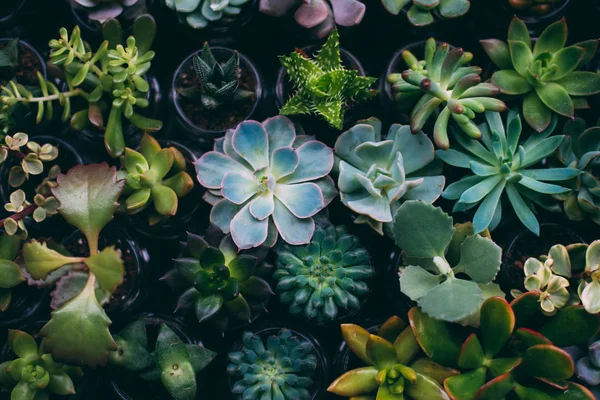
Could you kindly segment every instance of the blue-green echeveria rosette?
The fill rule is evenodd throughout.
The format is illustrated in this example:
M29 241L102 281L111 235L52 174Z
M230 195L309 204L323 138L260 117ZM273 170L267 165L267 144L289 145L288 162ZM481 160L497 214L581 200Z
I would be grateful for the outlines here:
M256 121L244 121L234 130L228 131L223 139L216 142L214 151L206 153L195 163L198 180L208 190L204 198L213 206L209 219L225 233L230 233L238 249L249 249L263 244L273 247L279 235L290 245L308 244L316 227L312 217L327 206L337 194L333 181L328 175L332 168L334 159L332 149L308 136L296 134L296 128L287 117L278 116L260 123Z
M445 177L441 175L442 165L435 156L433 142L422 132L412 134L409 126L395 124L390 128L386 140L382 140L382 124L377 118L362 121L339 137L335 145L335 169L339 171L338 186L342 203L358 214L355 223L368 225L383 236L383 225L392 222L393 216L404 200L420 200L432 204L442 193L445 183Z
M194 29L203 29L227 19L232 19L238 16L242 11L243 7L247 4L251 4L253 0L163 0L166 6L176 11L180 23L185 24Z

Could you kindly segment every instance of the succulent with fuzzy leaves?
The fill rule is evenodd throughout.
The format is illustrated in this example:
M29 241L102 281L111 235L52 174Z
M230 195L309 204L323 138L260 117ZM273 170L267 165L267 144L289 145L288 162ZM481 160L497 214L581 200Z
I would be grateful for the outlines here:
M321 367L315 354L316 350L311 342L295 335L291 330L282 329L276 333L265 338L251 332L245 332L243 336L243 345L240 350L227 354L230 362L226 370L235 381L232 391L238 398L246 400L310 400L314 395L313 380L316 370Z
M102 23L109 19L115 18L132 19L146 11L146 0L71 0L71 4L75 8L84 10L90 20Z
M20 239L14 236L3 234L0 237L0 313L6 311L10 305L12 300L12 288L27 280L20 266L15 262L22 243Z
M371 118L367 120L358 121L357 125L340 135L335 144L335 169L339 171L338 186L343 204L359 215L354 222L360 224L367 224L383 236L383 225L391 222L394 214L404 200L420 200L431 203L441 195L446 179L441 175L442 165L435 157L433 144L427 136L421 132L413 136L408 126L392 125L387 135L387 139L382 140L382 124L377 118Z
M473 225L476 233L481 232L487 228L494 230L502 218L502 194L506 193L512 207L521 222L535 234L539 236L539 224L532 210L538 205L551 211L561 210L551 195L569 193L570 189L554 183L569 180L581 172L575 168L562 168L540 169L530 168L554 152L562 142L563 136L550 136L556 125L556 117L546 130L530 135L526 141L520 142L522 127L520 117L517 110L512 110L507 113L506 128L503 124L499 113L485 112L487 122L479 126L482 136L483 145L479 142L463 136L459 133L454 135L458 144L455 149L437 151L437 155L446 163L455 167L470 169L472 173L447 187L442 195L446 199L457 200L453 210L458 211L468 210L480 204L474 216Z
M243 8L251 0L163 0L166 6L177 12L177 16L180 22L189 26L194 29L203 29L219 21L233 19L241 13Z
M344 226L328 226L324 228L317 226L311 242L303 246L291 246L283 243L277 249L277 269L273 276L278 282L277 288L280 295L280 301L285 304L289 304L289 312L293 315L303 314L306 318L322 322L333 320L341 313L360 309L360 299L370 291L367 281L374 275L374 270L370 264L368 252L360 246L358 238L348 233Z
M167 324L163 323L159 327L156 341L155 350L151 353L146 327L146 319L142 318L128 326L118 335L114 336L118 349L109 355L110 364L118 366L137 374L140 378L151 381L160 381L174 400L192 400L197 398L197 387L196 376L216 357L217 353L192 343L183 343L181 339Z
M401 74L392 74L387 77L396 93L395 100L403 107L408 106L412 107L410 118L411 130L415 133L420 131L433 115L436 120L433 131L434 142L441 149L448 149L449 143L447 130L451 116L465 134L475 139L481 138L481 133L473 120L477 113L487 111L504 111L506 107L503 102L495 98L500 92L497 87L489 83L481 83L480 75L482 71L480 67L470 67L466 65L472 57L472 53L466 53L460 48L450 49L450 44L442 43L436 46L435 38L429 38L425 46L425 61L420 61L409 52L405 52L403 56L409 68Z
M470 0L382 0L383 5L387 11L394 15L398 15L402 9L411 4L407 12L408 19L412 25L419 27L428 25L434 22L434 16L446 19L456 18L465 15L470 9Z
M52 355L45 353L42 345L38 346L35 339L25 332L18 330L8 330L8 342L12 350L18 357L14 360L6 361L0 364L0 384L4 390L11 390L11 400L49 399L51 395L64 396L75 394L73 379L79 378L84 374L81 369L54 361Z
M565 48L567 37L567 26L564 18L548 26L533 45L525 22L514 16L508 31L508 43L494 39L481 40L481 43L493 62L501 70L494 73L491 80L505 95L523 96L523 114L527 123L538 132L545 130L551 123L553 112L573 119L575 109L589 107L585 97L600 93L600 75L593 72L580 71L594 56L598 47L598 39L581 42Z
M292 11L295 11L295 20L301 26L310 30L317 38L323 38L328 35L336 25L348 27L358 25L363 19L367 6L358 0L260 0L259 8L262 13L272 16L279 17L283 16Z
M296 135L296 129L289 119L279 116L260 123L256 121L244 121L234 130L227 131L225 137L215 141L215 150L204 154L195 164L199 183L208 189L203 198L213 206L209 219L225 233L230 233L238 248L247 249L265 244L272 248L280 234L287 243L296 245L309 243L314 231L314 222L312 217L330 203L337 193L333 181L328 175L333 165L333 151L322 143L304 135Z
M346 104L351 101L356 103L370 99L377 93L369 88L378 78L359 76L357 71L352 69L348 70L342 66L340 55L338 30L334 29L315 58L311 59L301 51L297 51L285 56L280 57L280 61L286 70L295 89L294 93L280 111L280 115L316 114L322 117L335 128L342 129Z
M13 157L21 160L20 164L11 167L8 181L10 186L17 187L21 186L29 177L29 175L40 175L44 170L43 162L47 162L55 160L58 155L58 149L50 144L45 144L41 146L36 142L30 141L27 133L19 132L12 136L8 135L4 137L4 144L0 144L0 165L4 163L8 159ZM21 148L26 146L26 150Z
M328 391L340 396L349 397L353 399L370 399L379 398L391 400L450 400L440 384L447 377L457 375L459 372L450 368L445 368L436 363L422 358L416 359L421 350L411 327L397 317L391 317L380 328L376 336L358 325L344 323L341 327L343 337L347 345L358 358L369 366L355 369L347 372L340 376L329 386Z

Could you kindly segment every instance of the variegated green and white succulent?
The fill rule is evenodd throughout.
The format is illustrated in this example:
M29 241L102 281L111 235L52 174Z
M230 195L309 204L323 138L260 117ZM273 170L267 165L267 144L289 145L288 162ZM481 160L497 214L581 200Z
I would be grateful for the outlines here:
M11 187L19 187L28 179L30 175L40 175L44 170L44 162L52 161L56 159L59 153L58 148L50 144L45 144L41 145L36 142L29 140L27 133L19 132L12 136L6 135L3 140L4 143L0 143L0 165L12 158L20 159L19 165L12 166L10 170L8 182Z
M383 236L383 225L391 222L396 211L404 200L420 200L430 203L434 202L441 194L445 183L445 177L441 175L442 165L435 157L434 148L430 139L422 132L413 135L409 127L395 124L390 128L386 140L382 140L382 124L377 118L362 121L339 137L335 145L335 169L339 171L338 186L343 204L358 214L355 223L368 225Z
M201 29L205 28L211 24L226 18L234 18L241 13L243 6L250 0L164 0L166 6L176 11L179 21L195 29Z
M578 294L582 304L589 313L595 314L600 312L600 240L596 240L587 247L585 255L585 265L581 280L578 289Z
M328 175L334 163L332 150L322 143L304 135L296 136L296 128L287 117L278 116L260 123L256 121L244 121L234 130L228 131L224 138L216 141L214 150L203 155L195 164L199 183L208 189L204 197L213 207L209 219L225 233L231 233L233 240L240 249L254 248L263 244L273 247L279 235L288 243L296 245L308 243L312 237L315 227L312 217L326 206L337 194L333 181Z

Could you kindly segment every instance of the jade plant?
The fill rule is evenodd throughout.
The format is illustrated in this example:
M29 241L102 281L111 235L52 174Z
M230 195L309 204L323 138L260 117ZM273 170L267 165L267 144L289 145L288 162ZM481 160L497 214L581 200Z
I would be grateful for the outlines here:
M9 173L8 182L11 187L20 187L29 177L29 175L40 175L44 170L44 162L49 162L55 160L58 155L58 149L54 146L50 144L45 144L41 145L34 141L30 141L26 133L20 132L11 136L6 134L3 141L0 145L0 165L12 159L19 160L18 164L11 167Z
M232 19L239 15L242 11L243 7L252 2L248 0L162 0L166 6L175 11L180 22L194 29L203 29Z
M456 18L465 15L470 9L470 0L382 0L382 3L386 10L394 15L398 15L401 11L410 4L408 11L406 12L408 19L412 25L418 27L430 25L435 20L434 16L445 19Z
M320 323L333 320L340 314L358 310L360 306L360 299L370 291L368 284L375 272L370 263L368 252L361 246L358 238L350 234L344 226L330 226L325 227L317 226L313 238L309 244L301 246L291 246L283 243L276 249L277 255L276 271L273 276L276 281L281 303L289 304L289 312L293 315L302 315L309 319L313 319Z
M537 15L545 15L552 11L558 6L566 2L566 0L508 0L508 4L514 9L520 11L525 11Z
M234 130L227 132L224 138L215 142L214 151L206 152L195 164L198 182L207 189L204 199L213 206L209 220L226 234L230 233L238 249L246 249L264 245L273 246L279 235L289 244L296 245L309 243L315 228L313 216L326 207L337 194L333 181L328 175L333 166L333 151L322 143L304 135L296 135L296 128L287 117L277 116L260 123L256 121L244 121Z
M140 142L139 152L126 147L123 159L124 171L119 171L125 181L122 204L128 214L136 214L151 206L152 210L148 215L149 224L153 225L177 214L179 199L185 196L193 189L194 182L186 170L186 160L180 151L173 147L162 148L156 139L145 133Z
M22 241L18 237L5 234L0 235L0 312L6 311L9 307L12 301L12 288L24 282L26 278L20 266L15 261L21 248Z
M72 7L76 9L85 11L88 19L102 23L103 23L107 20L115 18L126 19L132 19L146 10L146 0L70 0Z
M530 37L527 27L521 19L514 17L508 30L508 43L494 39L481 40L482 45L494 64L500 69L491 77L491 82L499 87L503 94L523 97L522 109L525 121L538 132L545 130L551 123L553 113L567 117L574 118L574 109L589 108L586 97L600 92L600 75L593 72L582 71L583 67L593 58L598 47L598 39L590 40L565 47L567 39L567 26L564 18L548 26L534 43Z
M106 38L94 53L86 49L79 27L75 27L70 36L64 27L59 30L60 37L49 42L50 50L50 62L61 69L65 76L67 85L64 91L59 90L55 84L47 80L38 72L39 87L34 93L23 86L12 83L9 87L3 86L0 95L0 102L8 112L19 103L38 107L36 120L39 124L44 118L49 120L53 118L57 101L62 107L62 122L70 120L72 129L81 130L91 126L105 131L104 140L106 149L111 157L115 158L123 154L125 147L125 140L123 132L123 119L146 132L158 131L162 126L162 122L142 116L138 111L149 106L148 98L149 84L145 77L155 53L149 50L155 34L155 24L152 16L146 15L136 19L133 28L133 36L128 37L126 47L121 44L121 26L115 19L105 22L103 31ZM87 107L72 114L71 102L73 98L81 99L87 102Z
M335 169L339 172L338 186L342 203L351 210L358 214L355 223L368 225L382 236L384 224L391 223L394 215L404 200L420 200L430 203L434 202L444 190L445 178L441 175L442 163L435 159L434 147L430 139L422 132L412 135L408 126L392 125L385 140L382 140L382 124L376 117L366 120L358 121L357 125L340 135L335 144Z
M449 148L448 127L451 117L466 135L475 139L481 138L481 132L473 121L478 113L486 111L505 111L506 105L500 100L495 98L501 92L495 85L488 83L481 83L480 75L483 70L479 67L466 66L472 58L472 53L466 53L460 48L450 48L449 43L441 43L437 46L434 37L426 41L424 53L425 59L420 61L409 51L403 52L403 57L409 69L399 74L395 73L387 76L395 95L395 100L401 108L412 109L410 116L410 125L413 133L419 132L430 118L434 117L433 137L437 147L444 150Z
M109 350L116 350L116 345L109 331L110 320L98 300L96 290L98 288L112 294L123 281L124 267L120 252L113 247L99 248L99 235L104 226L111 221L118 206L117 201L125 183L117 180L116 168L104 164L80 165L73 168L65 175L59 175L56 187L52 188L52 193L59 203L58 213L70 224L76 227L85 237L88 248L88 256L67 256L49 247L47 243L34 240L27 243L23 246L22 254L25 270L35 280L46 279L52 273L63 267L72 270L84 270L87 276L84 283L70 301L64 303L57 309L53 311L50 321L41 329L40 334L44 339L44 350L52 355L56 360L76 365L86 365L90 367L106 364Z
M278 17L283 16L293 11L295 20L301 26L310 30L317 38L323 38L331 33L336 25L348 27L354 26L360 24L366 12L366 5L359 0L260 0L259 7L260 11L267 15Z
M52 356L44 351L43 345L38 346L34 337L25 332L18 330L8 330L8 343L12 351L17 357L13 360L6 361L0 364L0 385L4 390L11 391L10 400L48 399L52 396L68 396L76 393L74 381L82 376L83 372L80 368L57 362Z
M234 382L232 390L237 399L252 400L311 400L314 394L313 381L317 369L324 368L319 363L314 346L307 340L286 329L282 329L277 332L265 338L266 334L247 332L243 334L241 349L227 354L230 362L227 368L228 373Z
M473 227L470 223L453 225L453 220L438 207L418 201L407 201L399 209L394 218L394 238L397 246L403 250L403 262L399 270L400 290L418 304L421 309L431 317L450 322L458 322L475 326L479 325L479 310L483 301L492 296L505 296L498 285L493 282L500 268L502 249L493 242L486 231L479 235L475 234Z
M329 124L338 129L343 129L344 116L348 102L357 103L368 100L376 95L376 91L369 89L378 78L359 76L357 71L353 69L345 69L341 62L338 30L334 29L317 55L312 59L302 51L296 51L286 56L280 57L280 61L286 70L294 87L294 92L280 111L280 115L316 114L325 119Z
M192 400L197 398L197 381L196 376L210 364L218 354L194 343L184 343L181 339L167 324L163 323L159 327L154 350L149 347L149 341L146 329L146 321L143 317L127 326L119 335L115 335L114 339L117 345L117 350L109 353L109 363L135 373L139 377L144 380L161 382L165 388L174 400Z
M357 325L351 324L342 324L341 329L344 340L352 352L367 366L354 369L344 373L329 386L328 391L337 395L357 399L418 400L451 400L440 384L445 378L459 374L456 370L443 367L436 363L426 359L416 357L422 352L411 326L406 326L406 323L397 317L391 317L380 328L377 334L373 334Z
M217 246L211 246L205 239L200 236L188 233L186 242L183 247L182 255L175 260L175 269L162 278L169 283L187 288L178 299L177 309L193 309L198 322L211 321L224 331L230 321L244 323L251 321L258 309L262 307L273 293L269 284L261 277L271 268L259 259L259 255L239 254L230 236L224 236Z
M539 235L539 224L534 213L535 204L551 211L561 211L552 195L569 193L570 188L557 184L575 177L581 172L575 168L531 168L553 153L560 145L564 137L560 135L550 136L556 125L556 118L543 132L534 132L524 141L520 141L522 130L521 120L517 110L510 110L507 114L506 125L503 125L500 113L485 112L486 122L480 125L483 145L479 142L457 134L453 135L458 143L455 149L437 151L437 155L446 163L454 167L469 169L470 173L451 185L447 186L442 196L450 200L457 200L453 211L464 211L478 206L473 219L473 226L477 234L488 228L493 231L500 222L503 212L501 197L505 193L514 211L521 222L534 234Z

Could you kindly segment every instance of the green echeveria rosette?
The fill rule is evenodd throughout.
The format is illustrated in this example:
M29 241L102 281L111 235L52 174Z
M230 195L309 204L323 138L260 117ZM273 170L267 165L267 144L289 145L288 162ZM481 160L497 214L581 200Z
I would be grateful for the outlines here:
M252 3L252 0L163 0L166 6L177 12L177 16L181 24L185 24L194 29L203 29L223 22L223 20L234 19L241 13L244 6L248 3Z
M227 354L230 361L227 371L233 384L232 391L238 399L251 400L312 400L314 393L314 380L317 369L322 368L317 357L314 345L303 337L296 336L293 331L283 329L267 337L260 333L244 332L241 349Z
M600 93L600 74L581 70L594 56L598 47L598 39L588 40L566 47L567 35L567 27L565 18L548 26L534 43L529 34L527 27L523 21L516 17L512 20L508 33L508 43L495 39L481 40L482 45L492 61L501 70L494 73L491 82L498 86L502 94L523 97L522 110L527 123L538 132L545 130L551 123L553 113L573 119L575 109L590 108L585 97Z
M329 226L325 228L317 227L310 244L301 246L280 245L277 249L277 269L274 274L281 302L289 305L289 313L295 316L301 315L309 319L321 323L332 321L345 315L360 310L360 301L370 290L368 283L375 273L370 263L368 251L361 247L357 237L349 234L344 226Z
M431 24L435 21L435 17L443 19L450 19L459 17L465 15L470 9L470 0L382 0L383 5L387 11L394 15L398 15L401 11L410 4L410 6L406 12L408 19L413 26L420 27L426 26Z

